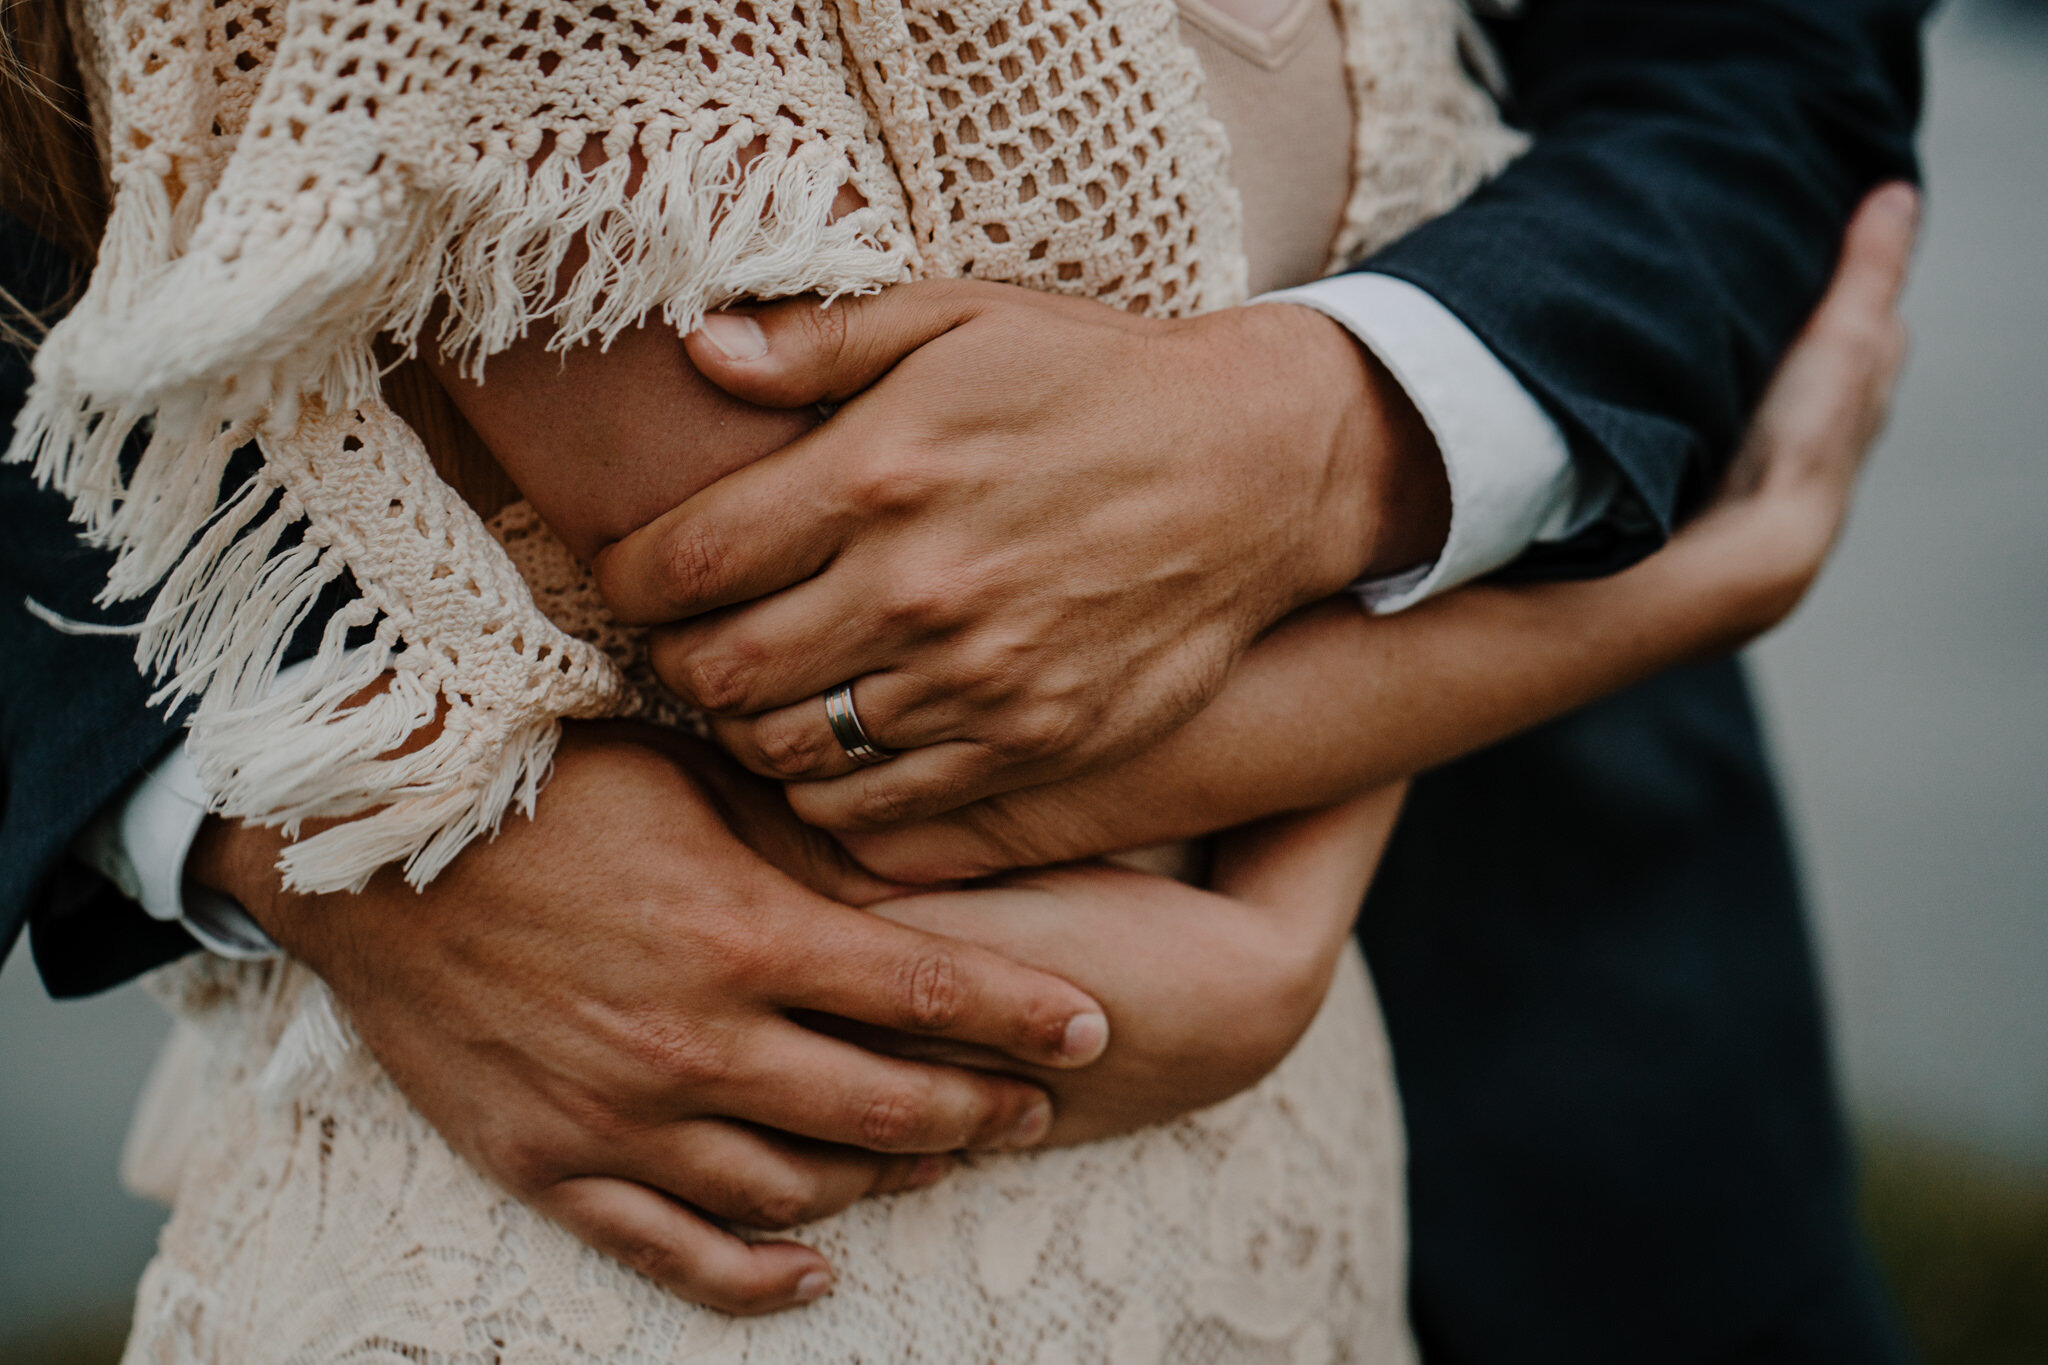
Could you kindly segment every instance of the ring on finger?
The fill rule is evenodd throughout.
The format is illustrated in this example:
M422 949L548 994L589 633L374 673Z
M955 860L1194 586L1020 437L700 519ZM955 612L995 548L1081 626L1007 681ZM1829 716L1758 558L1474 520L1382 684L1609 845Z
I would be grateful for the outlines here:
M856 712L852 695L852 682L847 682L830 689L823 697L827 719L835 738L848 758L857 763L867 765L883 763L894 757L896 753L879 745L868 735Z

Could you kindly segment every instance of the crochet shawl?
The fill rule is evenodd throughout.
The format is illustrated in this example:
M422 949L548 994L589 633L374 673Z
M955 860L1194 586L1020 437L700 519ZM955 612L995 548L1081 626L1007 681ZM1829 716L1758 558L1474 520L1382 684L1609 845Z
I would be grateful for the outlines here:
M287 853L288 883L309 890L356 888L391 861L421 885L510 808L531 809L564 718L622 714L636 702L610 657L551 623L486 525L436 473L418 437L380 398L378 346L438 347L476 374L490 355L537 328L557 348L608 342L649 313L684 331L730 300L873 290L912 277L979 276L1175 317L1243 302L1245 272L1226 144L1169 0L75 0L73 21L113 195L111 220L84 298L41 347L33 390L8 453L70 498L89 538L117 552L103 600L156 596L138 633L137 664L158 677L163 704L194 700L189 747L221 813L284 825L339 820ZM1354 188L1333 266L1456 203L1519 147L1458 56L1465 14L1454 0L1342 0L1355 128ZM281 655L325 588L347 576L358 595L328 622L312 663L279 685ZM225 488L229 458L253 442L261 472ZM849 183L865 206L834 221L832 200Z

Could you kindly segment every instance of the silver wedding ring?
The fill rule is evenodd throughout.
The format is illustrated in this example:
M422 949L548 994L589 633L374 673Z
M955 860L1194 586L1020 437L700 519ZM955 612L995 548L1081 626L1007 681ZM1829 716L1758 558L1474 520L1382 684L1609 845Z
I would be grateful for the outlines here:
M834 735L849 759L864 765L880 764L894 757L893 751L882 748L869 737L857 716L852 696L852 682L836 686L823 695L827 719Z

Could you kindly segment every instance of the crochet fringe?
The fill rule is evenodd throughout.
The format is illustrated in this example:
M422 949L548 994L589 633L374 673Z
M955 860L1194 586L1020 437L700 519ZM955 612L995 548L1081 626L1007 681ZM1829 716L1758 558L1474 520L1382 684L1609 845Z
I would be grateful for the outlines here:
M155 177L135 176L123 184L107 234L108 257L72 316L54 330L37 362L37 379L78 395L115 396L177 416L225 388L220 416L232 422L268 411L267 426L289 425L296 394L317 394L331 407L355 406L376 394L378 376L368 339L383 333L413 348L441 303L448 305L434 342L474 376L488 356L546 324L553 351L609 342L651 312L686 333L709 311L736 299L871 291L910 276L906 252L880 243L881 214L869 208L832 220L833 201L847 174L822 145L748 157L756 127L743 119L709 141L684 133L639 166L617 155L586 171L568 148L557 148L536 166L484 156L438 201L366 220L337 206L266 241L217 241L205 221L189 234L174 231L170 191ZM579 244L587 254L563 288L559 272Z
M429 212L387 215L410 235L406 242L333 218L228 259L200 243L178 254L175 206L161 180L135 176L122 186L100 266L75 312L54 330L36 360L37 382L5 458L32 463L37 480L68 495L90 541L116 551L101 605L158 593L137 634L137 664L162 682L153 700L170 707L197 697L189 748L220 813L298 830L305 820L346 821L292 845L281 862L288 886L308 891L359 890L380 866L402 862L407 880L422 887L474 838L495 833L507 809L532 810L561 734L557 714L476 706L408 625L408 584L381 581L377 565L344 555L340 511L322 505L320 480L296 477L275 458L222 502L218 495L233 453L253 439L269 450L300 422L303 394L340 411L378 402L371 340L381 331L412 347L445 299L436 343L477 374L486 356L545 324L553 348L608 342L649 312L685 332L732 298L873 289L909 273L902 254L876 245L865 211L830 220L843 172L804 156L746 158L753 127L742 121L707 146L681 138L639 172L622 156L586 172L563 150L535 169L480 160L468 179ZM352 571L363 596L329 621L312 665L281 690L276 682L286 647L328 586ZM595 652L555 632L538 654L572 654L582 674L609 667ZM356 627L374 627L375 646L349 650L345 636ZM132 435L149 434L131 474L121 466ZM555 281L579 242L588 254L562 288ZM611 704L622 698L615 672L594 689ZM530 610L531 630L553 630Z

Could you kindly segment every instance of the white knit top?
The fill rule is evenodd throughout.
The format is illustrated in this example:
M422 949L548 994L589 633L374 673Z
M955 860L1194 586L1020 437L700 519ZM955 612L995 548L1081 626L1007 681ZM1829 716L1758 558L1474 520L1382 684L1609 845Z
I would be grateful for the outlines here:
M607 340L652 311L682 330L731 299L874 289L910 277L969 275L1091 297L1154 315L1183 315L1242 302L1247 272L1226 143L1170 0L1010 0L1007 4L885 0L77 0L74 19L115 196L111 223L86 295L43 346L29 403L9 453L70 496L91 534L119 552L108 599L158 592L136 655L171 699L198 698L190 747L224 814L280 822L353 816L292 848L285 871L303 889L355 887L392 860L421 884L510 807L531 804L564 717L619 714L636 704L609 657L551 625L493 535L434 471L417 437L379 396L378 338L459 354L471 369L535 327L561 347ZM1332 258L1352 257L1455 203L1520 146L1460 64L1458 0L1343 0L1344 58L1353 110L1351 187ZM347 573L361 597L330 624L314 666L281 691L275 677L285 643L322 588ZM259 476L222 494L229 455L254 440L265 458ZM835 221L830 204L849 182L866 206ZM393 757L410 735L439 724L431 743ZM125 474L121 453L136 432L146 448ZM371 649L343 647L356 627L375 633Z

